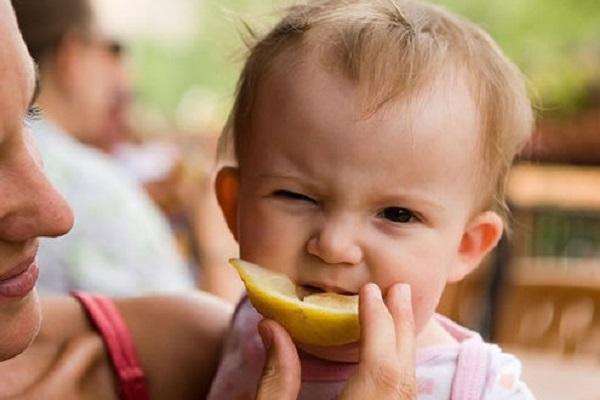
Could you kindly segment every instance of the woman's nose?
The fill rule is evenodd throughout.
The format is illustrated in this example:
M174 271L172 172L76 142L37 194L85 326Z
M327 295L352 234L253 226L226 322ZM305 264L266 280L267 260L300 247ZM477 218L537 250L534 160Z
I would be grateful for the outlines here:
M361 262L363 258L363 252L358 240L356 229L351 222L333 218L325 221L318 231L310 238L307 244L307 249L308 253L319 258L329 264L340 264L355 265Z
M37 204L34 205L33 219L39 224L39 236L52 237L56 237L61 236L69 232L73 226L74 222L74 216L71 208L65 199L47 179L44 174L43 178L45 187L37 199Z
M25 146L18 154L14 154L11 162L3 172L9 178L0 183L2 196L0 203L0 240L15 241L24 241L43 236L53 237L60 236L68 232L72 227L74 218L71 209L61 194L59 194L47 178L41 169L39 159L35 150L29 146Z

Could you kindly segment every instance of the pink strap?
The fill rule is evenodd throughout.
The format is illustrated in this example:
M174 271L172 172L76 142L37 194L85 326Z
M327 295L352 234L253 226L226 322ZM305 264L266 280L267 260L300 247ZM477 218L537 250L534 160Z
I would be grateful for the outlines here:
M453 382L451 400L480 400L482 395L486 379L488 366L489 352L487 347L480 339L472 339L464 341L459 352L456 373Z
M117 382L120 392L120 400L150 400L148 388L143 370L140 365L132 338L127 326L120 313L112 301L106 297L79 292L73 292L72 296L80 302L89 318L100 334L106 347L114 369L117 375Z

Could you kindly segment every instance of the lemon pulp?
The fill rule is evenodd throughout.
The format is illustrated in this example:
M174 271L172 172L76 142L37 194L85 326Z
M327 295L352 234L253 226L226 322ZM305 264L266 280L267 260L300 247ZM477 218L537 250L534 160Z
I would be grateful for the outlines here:
M256 310L265 317L274 320L283 326L295 341L309 345L320 346L337 346L355 342L359 339L360 331L358 316L358 295L343 295L335 293L321 293L311 294L301 299L297 294L296 285L285 275L268 270L257 265L238 259L231 259L230 262L237 270L246 287L249 299Z

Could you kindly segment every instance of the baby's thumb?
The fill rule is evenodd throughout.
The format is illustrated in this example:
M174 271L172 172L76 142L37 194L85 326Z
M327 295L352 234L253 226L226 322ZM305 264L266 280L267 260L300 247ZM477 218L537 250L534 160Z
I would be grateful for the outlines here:
M294 400L298 397L300 386L300 363L296 349L291 339L287 333L282 327L272 320L264 319L258 324L258 329L264 344L266 353L266 360L262 375L257 392L256 400Z

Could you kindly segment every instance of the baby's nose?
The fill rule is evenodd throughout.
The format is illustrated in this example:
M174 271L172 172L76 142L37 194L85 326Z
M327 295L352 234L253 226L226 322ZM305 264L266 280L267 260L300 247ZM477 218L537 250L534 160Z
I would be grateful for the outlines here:
M354 229L351 223L340 221L327 221L321 228L321 229L310 238L307 244L307 250L309 254L318 257L326 263L331 264L340 264L355 265L361 262L363 258L363 253Z

